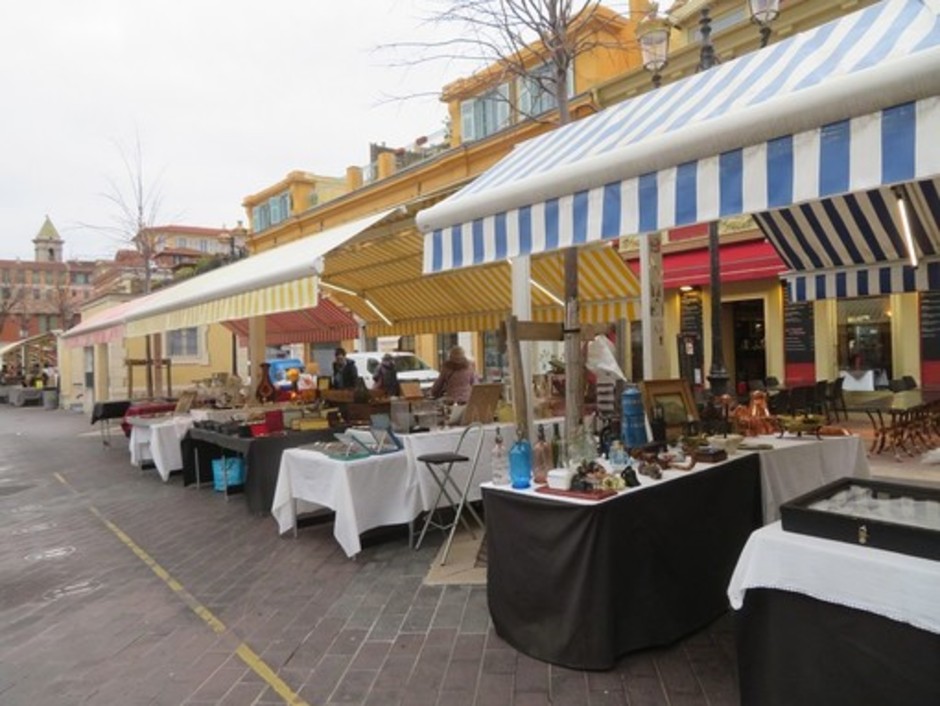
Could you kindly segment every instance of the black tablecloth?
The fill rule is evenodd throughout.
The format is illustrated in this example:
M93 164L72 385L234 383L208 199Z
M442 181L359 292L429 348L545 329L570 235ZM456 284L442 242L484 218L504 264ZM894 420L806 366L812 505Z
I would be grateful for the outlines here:
M211 460L236 454L244 457L246 476L244 490L249 511L259 514L270 513L272 506L282 452L286 449L318 441L333 440L333 430L315 430L252 438L244 438L192 427L181 441L184 486L196 482L197 458L198 462L199 482L212 483L212 473Z
M586 506L484 488L488 544L487 594L491 615L498 634L516 649L538 659L578 669L609 669L621 655L633 650L670 643L697 630L728 610L727 586L740 553L750 533L761 525L759 455L750 454L713 468L690 473L687 477L651 486L596 505Z
M899 704L906 706L935 706L940 703L940 636L875 614L821 601L793 592L751 588L747 590L743 607L735 616L742 706L853 706Z
M92 425L99 421L115 419L123 419L132 402L129 400L110 401L96 402L93 407L91 418Z

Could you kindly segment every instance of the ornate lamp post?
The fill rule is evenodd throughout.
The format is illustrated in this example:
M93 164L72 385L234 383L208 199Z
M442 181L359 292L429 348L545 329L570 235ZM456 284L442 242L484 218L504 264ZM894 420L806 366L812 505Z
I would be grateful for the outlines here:
M639 44L644 68L652 73L652 80L653 86L658 88L661 83L661 72L668 62L669 42L672 25L667 17L658 15L658 5L653 3L649 12L638 25L636 30L637 40Z
M748 4L752 20L760 27L760 47L766 47L771 33L770 24L779 16L779 0L749 0Z

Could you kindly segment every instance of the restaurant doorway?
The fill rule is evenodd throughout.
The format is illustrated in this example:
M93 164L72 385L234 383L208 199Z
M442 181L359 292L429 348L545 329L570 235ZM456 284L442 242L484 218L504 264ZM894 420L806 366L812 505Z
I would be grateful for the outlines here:
M748 383L752 381L764 381L767 372L766 355L766 339L764 301L760 299L748 299L733 302L726 305L731 308L733 338L733 359L731 363L733 378L739 391L748 392Z

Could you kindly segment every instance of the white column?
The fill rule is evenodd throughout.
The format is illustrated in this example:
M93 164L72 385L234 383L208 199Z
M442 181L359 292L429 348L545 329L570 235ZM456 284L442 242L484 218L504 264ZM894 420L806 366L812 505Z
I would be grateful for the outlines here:
M532 317L532 305L530 281L531 277L531 256L520 256L512 259L511 270L512 296L512 313L521 321L530 321ZM523 368L521 372L522 377L526 384L527 396L526 417L530 440L534 439L533 432L533 407L531 403L532 391L532 372L534 368L534 357L536 353L536 347L533 342L523 341L520 345ZM518 370L512 373L517 374Z
M643 379L659 379L668 377L668 361L665 340L662 241L661 233L657 232L644 235L639 238L640 250L641 275L640 279L641 289L642 340L643 352Z

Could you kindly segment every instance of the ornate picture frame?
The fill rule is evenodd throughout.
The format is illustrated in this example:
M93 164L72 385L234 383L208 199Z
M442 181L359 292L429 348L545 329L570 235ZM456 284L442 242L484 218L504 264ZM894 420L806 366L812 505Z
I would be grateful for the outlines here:
M666 425L667 437L673 438L682 434L684 430L684 425L691 421L699 421L698 411L688 381L684 379L658 379L643 381L640 385L644 407L648 418L652 419L657 405L663 409Z

